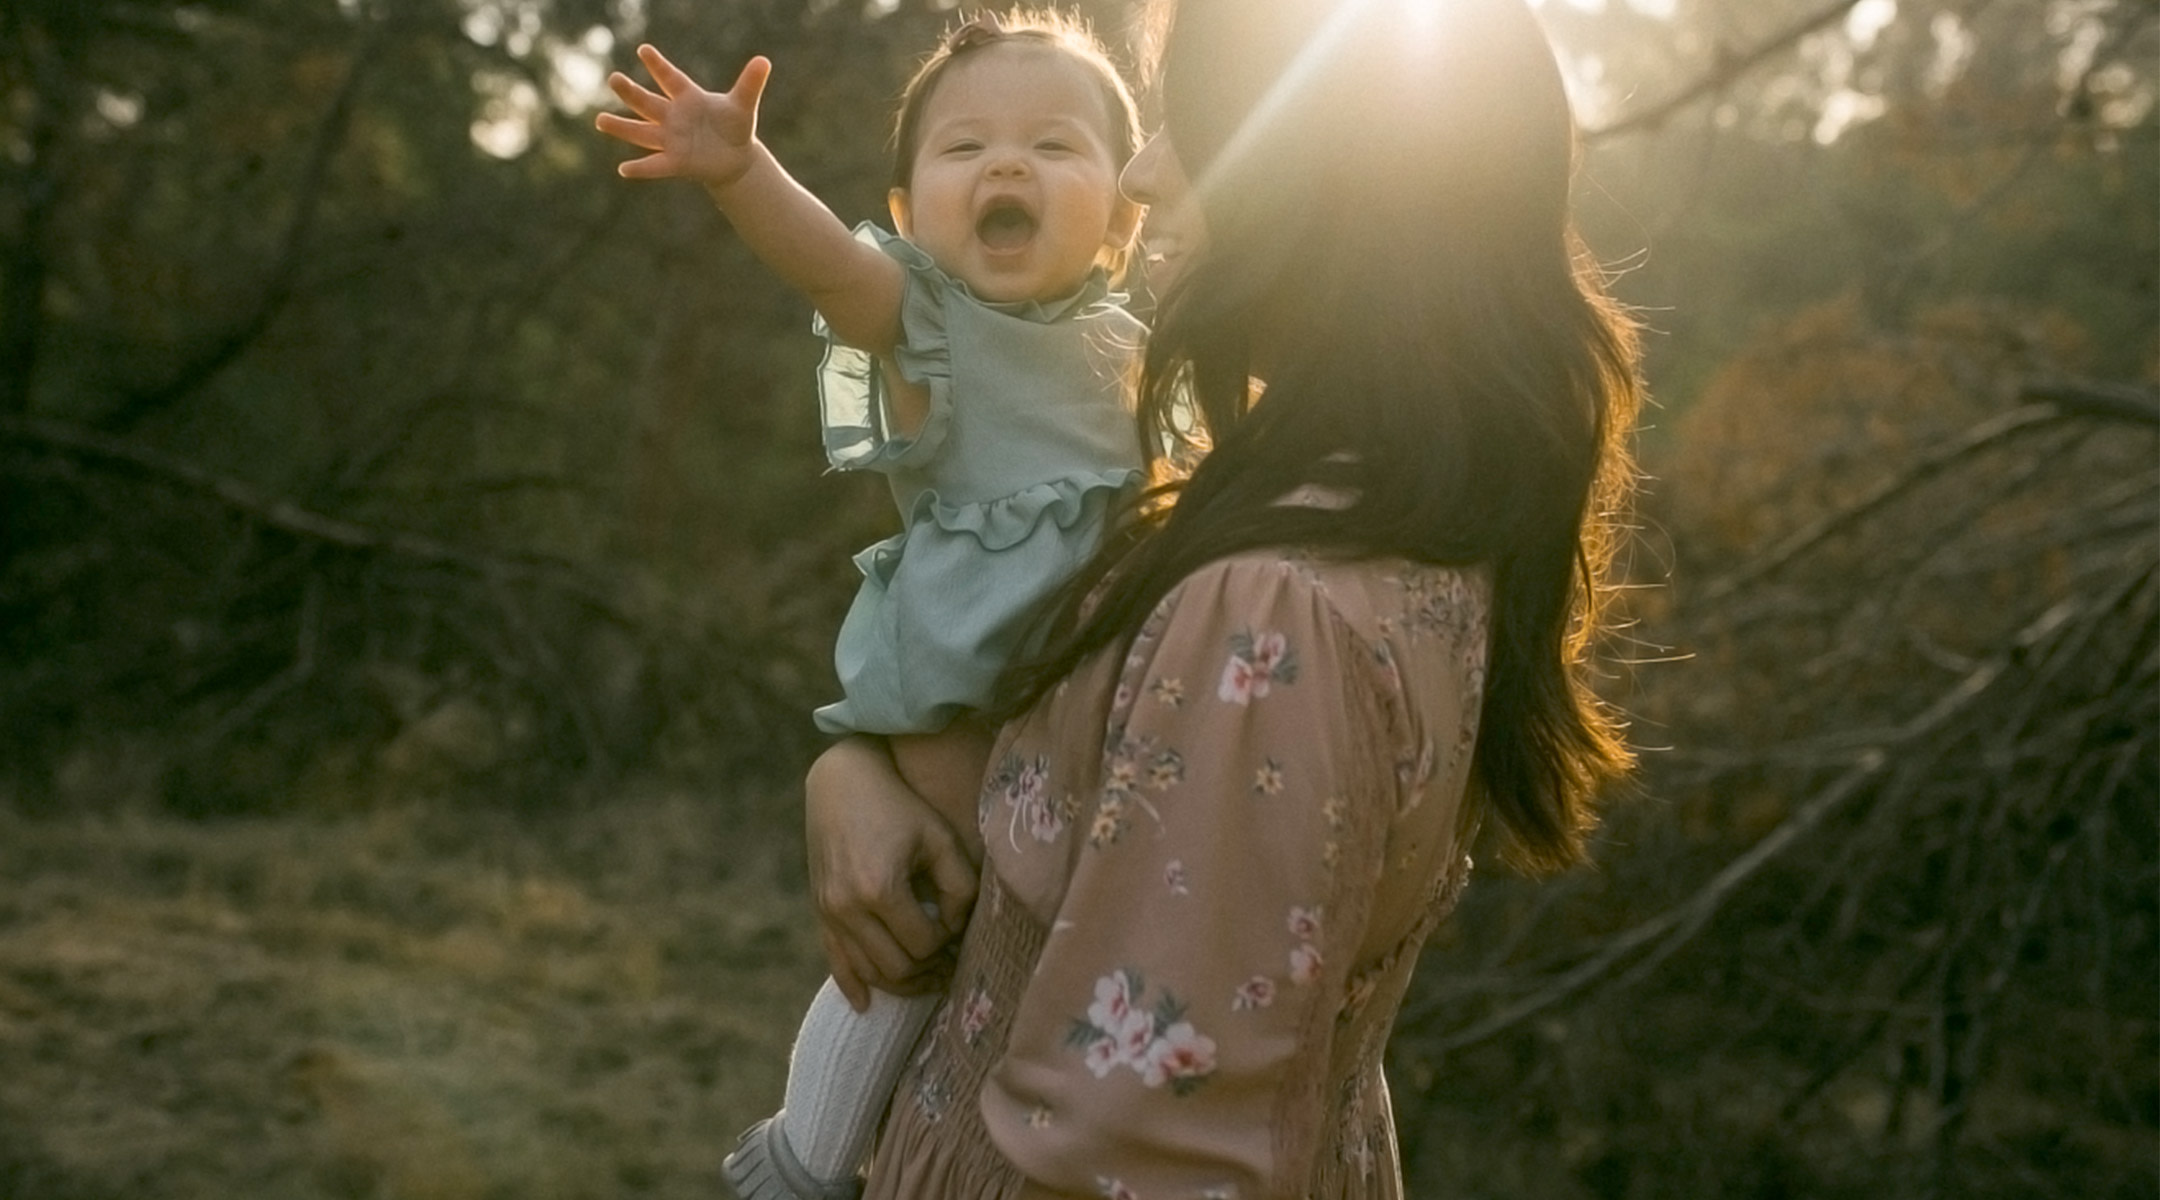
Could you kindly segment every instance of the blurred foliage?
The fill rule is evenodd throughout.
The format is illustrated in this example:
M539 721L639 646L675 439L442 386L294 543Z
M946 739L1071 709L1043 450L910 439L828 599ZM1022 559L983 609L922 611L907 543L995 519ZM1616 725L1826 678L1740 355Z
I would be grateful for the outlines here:
M1585 161L1587 224L1652 328L1653 416L1632 628L1612 648L1634 664L1612 682L1647 752L1635 793L1617 799L1594 872L1540 884L1485 877L1427 955L1392 1055L1413 1195L1571 1197L2160 1196L2151 1147L2160 1124L2160 1016L2151 985L2160 967L2160 423L2153 56L2154 4L1688 5L1673 24L1548 6L1549 15L1601 54L1614 104ZM1840 105L1865 117L1832 130Z
M2155 590L2160 239L2153 0L1674 0L1669 4L1545 0L1586 118L1581 214L1592 243L1653 330L1644 532L1615 693L1650 751L1635 796L1617 802L1595 872L1537 885L1487 875L1428 954L1394 1057L1414 1196L2157 1196L2160 769ZM694 188L623 184L589 121L601 72L650 39L711 84L755 51L775 58L764 136L846 220L882 216L889 99L953 12L928 0L520 0L14 0L0 18L0 799L33 816L163 809L186 815L385 811L428 797L537 813L599 803L641 777L710 795L711 818L784 839L852 576L846 556L893 521L878 483L824 474L812 417L808 312L750 258ZM1081 5L1114 36L1128 5Z

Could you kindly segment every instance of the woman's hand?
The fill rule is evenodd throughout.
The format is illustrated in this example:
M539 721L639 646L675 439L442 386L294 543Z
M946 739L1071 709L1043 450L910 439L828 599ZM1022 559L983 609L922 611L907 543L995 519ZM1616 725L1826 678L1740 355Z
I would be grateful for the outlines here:
M687 178L714 188L725 188L747 173L758 159L755 143L757 107L772 65L763 56L750 59L729 92L709 92L649 45L641 45L636 53L660 88L656 94L618 71L607 80L611 89L642 121L610 113L598 114L595 126L602 132L652 153L619 165L619 174L630 179Z
M898 994L916 994L940 988L948 962L941 950L963 928L975 898L979 866L966 855L960 838L934 809L905 785L882 741L858 735L834 746L818 758L806 779L806 814L811 888L834 981L858 1012L868 1007L870 987ZM936 904L937 919L925 914L923 901Z

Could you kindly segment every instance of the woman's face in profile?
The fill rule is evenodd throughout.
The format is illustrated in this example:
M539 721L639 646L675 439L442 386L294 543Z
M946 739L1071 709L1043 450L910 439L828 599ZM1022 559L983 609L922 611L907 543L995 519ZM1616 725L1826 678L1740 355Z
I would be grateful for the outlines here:
M1196 261L1206 246L1206 227L1192 187L1168 134L1158 132L1133 155L1120 176L1120 188L1130 200L1147 207L1141 239L1149 284L1158 297L1166 293L1176 280Z

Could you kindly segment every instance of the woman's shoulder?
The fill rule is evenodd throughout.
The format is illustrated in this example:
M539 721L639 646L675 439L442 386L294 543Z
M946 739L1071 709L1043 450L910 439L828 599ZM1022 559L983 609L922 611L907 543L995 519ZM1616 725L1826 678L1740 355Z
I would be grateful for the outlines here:
M1453 566L1414 562L1397 558L1334 558L1298 547L1267 547L1224 556L1195 569L1166 594L1150 624L1162 623L1174 614L1187 619L1196 614L1232 621L1253 609L1301 608L1326 617L1362 639L1379 644L1444 632L1483 643L1490 598L1489 572L1480 566Z

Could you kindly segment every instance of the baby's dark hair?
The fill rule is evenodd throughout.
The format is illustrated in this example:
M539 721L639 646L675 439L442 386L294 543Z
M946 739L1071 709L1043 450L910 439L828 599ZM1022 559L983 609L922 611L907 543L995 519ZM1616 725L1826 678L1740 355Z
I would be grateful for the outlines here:
M901 92L893 138L894 150L892 188L908 188L916 162L923 113L933 92L952 65L985 48L1000 45L1042 46L1061 51L1093 76L1103 101L1112 153L1120 170L1138 149L1142 138L1138 107L1122 73L1084 22L1059 10L1044 8L1014 8L1002 14L980 13L955 28L923 62Z

